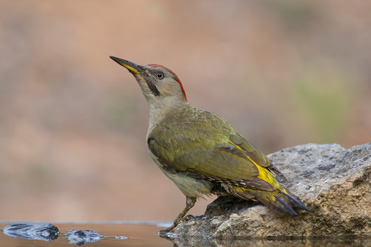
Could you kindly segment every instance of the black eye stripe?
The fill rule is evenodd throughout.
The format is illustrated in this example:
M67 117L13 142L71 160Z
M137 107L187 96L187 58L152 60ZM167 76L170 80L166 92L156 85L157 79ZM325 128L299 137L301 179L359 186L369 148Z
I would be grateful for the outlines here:
M160 94L160 93L155 84L156 84L156 80L160 80L164 78L164 73L160 71L156 70L146 70L145 73L145 80L148 87L155 96L159 96ZM162 74L161 78L158 78L157 75L158 74L162 73L160 74Z
M160 94L160 93L157 88L152 81L153 80L146 80L146 82L148 86L151 91L155 96L159 96Z

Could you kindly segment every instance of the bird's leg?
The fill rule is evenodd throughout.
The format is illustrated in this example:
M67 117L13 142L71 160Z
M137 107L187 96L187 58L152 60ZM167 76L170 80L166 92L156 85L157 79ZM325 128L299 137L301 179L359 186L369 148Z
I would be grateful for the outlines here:
M160 231L160 235L161 235L170 231L176 227L182 220L184 217L193 206L194 206L197 199L198 198L192 197L188 197L187 195L186 200L186 206L183 210L177 217L174 221L172 225L168 228L164 229Z

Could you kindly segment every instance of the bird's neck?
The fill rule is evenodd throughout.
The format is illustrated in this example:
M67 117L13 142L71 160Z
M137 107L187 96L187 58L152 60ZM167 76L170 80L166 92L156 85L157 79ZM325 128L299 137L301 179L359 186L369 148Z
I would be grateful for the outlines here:
M180 101L182 102L176 101L168 102L160 101L162 102L158 102L149 104L149 123L148 130L147 134L149 134L155 126L159 124L163 119L176 112L185 108L190 107L191 107L189 103L186 101Z

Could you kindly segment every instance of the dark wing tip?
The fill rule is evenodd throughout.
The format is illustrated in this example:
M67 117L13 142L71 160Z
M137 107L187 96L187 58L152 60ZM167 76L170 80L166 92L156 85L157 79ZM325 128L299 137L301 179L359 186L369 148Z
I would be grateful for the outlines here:
M275 209L281 212L288 214L292 216L297 216L298 214L294 211L292 207L286 203L283 199L276 195L275 194L275 198L278 203L275 203L274 205Z
M293 207L308 211L308 208L298 199L291 195L287 193L287 194L284 195L288 198L288 199L290 203Z

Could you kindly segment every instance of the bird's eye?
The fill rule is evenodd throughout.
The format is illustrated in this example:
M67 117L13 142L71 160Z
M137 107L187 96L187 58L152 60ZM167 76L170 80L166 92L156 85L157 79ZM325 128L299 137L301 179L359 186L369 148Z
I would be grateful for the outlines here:
M164 78L164 73L160 72L158 72L155 74L156 78L160 80Z

